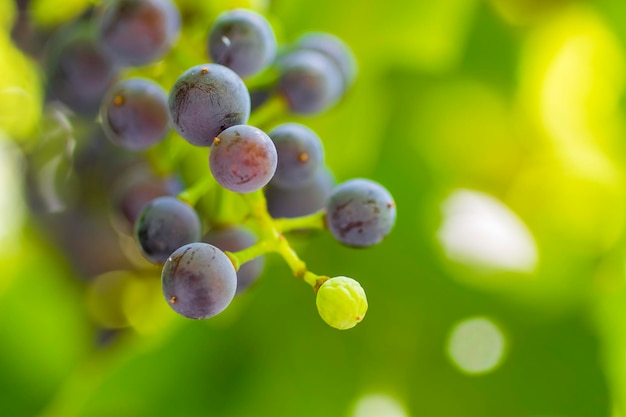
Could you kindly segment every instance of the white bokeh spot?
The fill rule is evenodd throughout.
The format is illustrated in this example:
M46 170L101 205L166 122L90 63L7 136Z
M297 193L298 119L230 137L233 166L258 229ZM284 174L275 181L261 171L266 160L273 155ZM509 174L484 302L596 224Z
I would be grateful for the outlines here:
M437 237L448 258L457 262L473 267L491 270L530 273L536 268L538 257L536 244L532 235L524 223L505 205L493 197L481 192L460 189L452 193L442 204L443 221L437 233Z
M360 398L356 403L352 417L408 417L408 415L400 402L391 396L384 394L369 394Z
M17 147L5 136L0 131L0 214L0 243L3 243L3 247L5 251L4 255L7 255L6 250L17 250L18 237L24 220L25 205L21 189L22 185L21 181L22 175L20 165L21 154Z
M469 374L483 374L495 370L500 364L504 356L506 343L503 333L490 319L483 317L477 317L468 319L462 321L453 327L448 340L447 352L452 362L463 372Z

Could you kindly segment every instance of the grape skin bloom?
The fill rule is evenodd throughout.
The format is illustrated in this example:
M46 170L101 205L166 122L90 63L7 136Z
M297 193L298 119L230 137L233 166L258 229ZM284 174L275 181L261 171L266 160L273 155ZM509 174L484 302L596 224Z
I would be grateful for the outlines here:
M83 116L92 116L97 114L100 107L101 100L116 78L118 71L111 59L101 50L88 27L80 26L61 33L53 39L47 64L48 68L48 89L52 96L58 99L74 111Z
M167 99L167 94L160 86L151 80L140 78L131 78L116 84L107 94L102 104L101 115L103 129L107 137L116 145L135 151L144 150L154 145L164 139L169 131Z
M162 288L164 296L171 308L181 315L191 319L204 319L212 317L222 312L231 302L235 296L237 284L237 277L235 269L229 257L218 248L210 244L202 242L197 242L179 247L167 260L162 271Z
M283 188L278 185L272 180L264 190L266 198L268 211L272 218L291 218L303 216L311 214L325 207L329 197L335 184L335 180L330 170L325 165L320 169L318 169L312 180L301 186L296 188Z
M177 249L186 244L199 241L201 237L201 224L198 216L194 209L186 203L172 196L165 196L154 199L143 208L135 224L135 236L145 257L155 264L162 264Z
M357 67L356 60L350 48L339 38L333 34L321 32L309 32L299 38L297 42L298 49L309 49L318 51L326 55L337 65L340 70L344 80L344 88L348 88L353 84L357 74Z
M277 42L271 26L263 16L250 10L242 9L237 9L224 12L216 19L210 31L208 42L208 49L209 55L213 62L229 67L241 77L247 77L259 72L271 64L276 56Z
M316 304L318 312L324 321L329 325L340 330L345 330L356 326L364 317L368 308L368 304L365 292L359 283L354 279L342 276L329 279L322 284L318 290L316 297Z
M109 3L102 13L98 26L101 45L106 53L120 66L139 66L151 63L163 57L175 43L179 35L181 24L180 14L175 4L169 0L118 0Z
M269 136L259 129L249 125L231 126L222 132L215 140L210 153L209 160L210 169L217 182L225 188L238 193L248 193L261 189L270 181L276 171L277 163L277 154L275 146Z
M293 113L307 115L319 113L329 108L337 102L344 92L344 80L338 66L327 56L318 51L302 49L292 52L280 59L278 64L280 75L277 87L279 93L286 101L289 108Z
M395 223L396 215L396 205L391 195L382 185L367 179L353 179L338 185L332 192L326 206L327 212L326 221L331 234L340 242L346 245L356 247L366 247L379 243L390 231Z
M189 142L197 146L211 146L215 137L229 127L247 123L250 113L250 95L241 78L229 68L218 64L205 64L192 67L180 76L171 89L168 101L171 122L176 132Z
M324 151L322 143L319 137L313 130L299 123L286 123L278 126L268 133L275 145L278 156L278 163L276 171L272 181L279 186L285 188L295 188L303 185L312 180L318 169L322 168L324 161Z

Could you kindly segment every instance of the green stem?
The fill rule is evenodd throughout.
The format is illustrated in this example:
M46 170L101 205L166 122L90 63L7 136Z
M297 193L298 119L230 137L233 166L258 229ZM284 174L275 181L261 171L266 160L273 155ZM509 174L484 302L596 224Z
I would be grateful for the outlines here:
M295 277L302 279L310 285L316 290L327 277L318 275L308 270L304 261L300 259L287 240L283 235L277 226L277 221L271 218L267 210L265 197L262 191L260 190L250 193L242 194L242 196L249 206L251 211L251 216L256 222L259 228L259 242L251 247L240 251L228 254L237 270L244 263L262 254L272 252L277 253L282 256L290 268ZM312 225L314 216L306 216L311 217L307 222Z
M213 191L211 204L211 208L210 219L211 227L216 227L224 222L225 206L224 208L226 202L224 196L225 198L226 191L223 187L217 186Z
M213 227L217 227L229 225L235 223L241 223L242 221L240 216L241 214L237 209L235 203L239 196L238 194L219 186L215 190L211 222Z
M231 259L236 270L239 270L240 267L247 262L267 253L272 252L271 242L260 240L255 244L247 248L240 251L234 252L225 252L227 256Z
M326 229L325 210L321 210L310 215L293 218L285 218L275 219L274 223L277 229L282 232L288 232L296 230Z
M259 228L260 240L267 240L272 242L277 240L280 234L276 228L273 220L267 211L266 204L266 200L262 190L258 190L251 193L240 194L250 208L250 216L256 221Z
M276 252L280 254L284 259L289 266L293 273L297 278L304 278L307 272L306 264L302 261L282 234L280 234L277 243L276 248Z
M211 175L202 177L194 184L179 194L178 198L186 202L192 206L195 206L200 199L204 196L213 188L219 189L221 187L216 187L217 184Z

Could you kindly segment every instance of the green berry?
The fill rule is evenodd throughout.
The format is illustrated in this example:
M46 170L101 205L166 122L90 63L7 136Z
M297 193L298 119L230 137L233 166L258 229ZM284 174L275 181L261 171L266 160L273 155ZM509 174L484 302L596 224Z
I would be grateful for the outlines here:
M356 280L346 277L340 276L329 279L321 285L317 292L316 303L319 314L326 323L332 327L342 330L348 329L353 327L363 319L368 307L367 299L364 290Z

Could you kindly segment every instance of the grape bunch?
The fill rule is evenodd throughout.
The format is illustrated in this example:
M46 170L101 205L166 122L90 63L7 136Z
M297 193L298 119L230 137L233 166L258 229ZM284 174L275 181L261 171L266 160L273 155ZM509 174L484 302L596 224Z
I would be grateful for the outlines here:
M353 278L321 276L309 270L288 241L290 233L318 229L327 231L342 245L361 248L379 244L392 229L396 218L396 204L387 189L375 181L358 177L338 184L325 161L323 141L310 127L288 120L290 115L317 115L334 107L355 83L356 63L349 46L332 34L317 32L306 33L291 43L279 44L271 24L262 13L246 9L230 9L208 17L187 9L184 14L172 0L113 0L90 7L77 20L55 32L39 57L46 69L48 106L63 104L61 115L100 139L82 145L82 155L74 161L76 172L93 172L116 215L118 230L132 237L145 260L161 268L162 291L166 302L178 314L193 319L207 319L225 310L237 295L245 292L262 275L265 255L273 252L284 259L294 275L314 288L318 312L325 322L338 329L350 329L363 319L368 306L364 289ZM186 28L205 25L204 46Z

